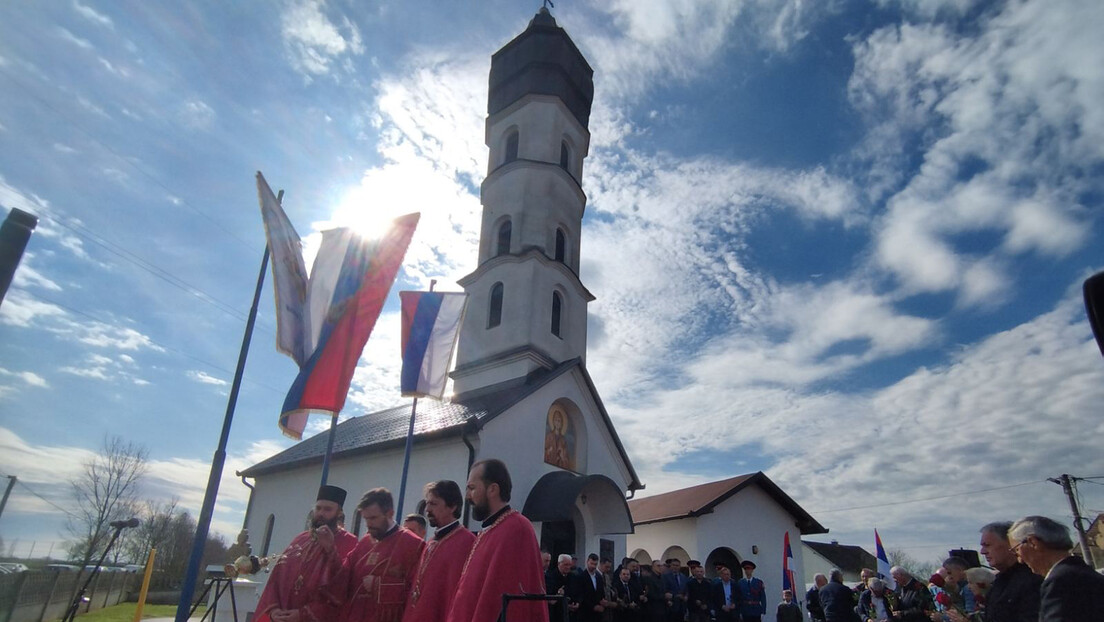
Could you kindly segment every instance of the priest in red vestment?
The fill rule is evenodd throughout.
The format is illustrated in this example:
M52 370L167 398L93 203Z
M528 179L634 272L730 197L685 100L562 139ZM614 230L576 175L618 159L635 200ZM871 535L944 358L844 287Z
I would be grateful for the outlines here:
M467 500L472 505L472 517L484 523L465 564L447 622L496 622L501 611L503 594L545 594L540 551L532 525L527 519L508 505L512 488L510 476L504 463L496 458L478 462L472 467L467 484ZM510 602L506 622L548 622L548 607L545 601L519 601Z
M403 618L403 622L441 622L446 619L464 565L476 537L458 521L464 500L457 482L448 479L426 484L424 491L425 509L429 524L437 530L423 552L419 567Z
M319 490L311 521L311 529L296 536L274 565L257 606L255 616L256 622L319 622L331 620L339 603L328 596L321 587L339 572L344 557L357 545L356 537L343 529L343 507L347 492L339 487L324 485Z
M369 533L347 557L339 573L326 591L344 603L336 619L340 622L400 622L425 543L409 531L400 528L394 519L395 512L391 493L386 488L377 488L366 492L358 505L358 509Z

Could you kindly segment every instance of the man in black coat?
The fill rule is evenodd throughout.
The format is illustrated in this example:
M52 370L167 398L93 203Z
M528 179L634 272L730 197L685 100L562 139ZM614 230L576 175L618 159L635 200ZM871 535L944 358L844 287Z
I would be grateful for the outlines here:
M852 590L843 584L842 571L835 568L830 571L828 583L820 589L818 595L826 622L859 622L860 618L855 611L855 604Z
M690 622L709 622L711 617L712 583L705 576L705 568L696 560L690 560L689 565L692 577L687 586L689 618Z
M998 572L986 597L985 622L1039 622L1040 587L1043 578L1036 575L1023 563L1019 561L1008 540L1008 532L1012 522L996 522L982 526L979 552L985 557L988 564ZM966 617L950 610L947 615L954 622L967 622Z
M576 611L576 619L580 622L601 622L605 605L605 596L604 577L598 570L599 556L591 552L586 561L586 567L572 574L567 591L569 598L579 605Z
M571 556L567 554L560 554L556 565L549 568L545 575L546 593L552 595L565 595L571 598L570 585L573 564ZM562 602L550 603L550 621L559 622L563 619ZM573 612L574 608L569 605L569 612Z
M1044 577L1041 587L1039 621L1044 622L1086 622L1104 619L1104 577L1085 564L1081 559L1070 554L1073 545L1067 527L1044 516L1029 516L1013 524L1009 531L1009 540L1012 548L1023 562L1036 574Z
M726 566L722 566L718 577L713 584L712 595L713 609L716 615L717 622L735 622L739 621L738 592L736 582L732 580L732 570Z
M828 581L826 576L818 572L814 577L814 586L808 590L805 600L807 609L811 618L812 622L824 622L824 614L823 609L820 603L819 594L820 589L824 587Z

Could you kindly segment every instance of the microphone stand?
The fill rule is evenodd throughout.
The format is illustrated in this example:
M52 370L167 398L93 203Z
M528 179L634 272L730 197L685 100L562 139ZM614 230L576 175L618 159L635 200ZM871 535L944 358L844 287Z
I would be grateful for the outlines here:
M115 530L109 542L105 548L95 567L79 591L64 617L62 618L62 622L72 622L84 598L84 595L92 580L98 573L106 556L118 538L122 530L130 525L126 523L122 523L117 525L113 525Z

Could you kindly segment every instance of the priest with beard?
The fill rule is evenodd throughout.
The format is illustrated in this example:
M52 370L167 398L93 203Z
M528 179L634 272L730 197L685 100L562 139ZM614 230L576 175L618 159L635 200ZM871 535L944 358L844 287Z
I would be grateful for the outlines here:
M423 552L415 580L403 617L403 622L439 622L447 616L465 562L475 541L475 536L459 522L463 500L459 485L450 479L427 483L424 489L425 511L429 525L435 528L435 533Z
M336 486L322 485L318 492L317 500L311 516L311 528L295 537L273 567L256 609L256 622L319 622L331 619L340 603L320 588L338 574L345 556L356 547L356 537L345 530L342 524L344 516L342 508L347 492Z
M509 506L512 484L506 465L501 460L491 459L478 462L472 467L467 484L467 501L471 504L473 517L484 522L467 560L446 622L496 622L502 609L504 594L544 594L541 555L532 525L525 517ZM505 622L548 622L548 609L545 602L517 600L509 603Z
M337 620L341 622L400 622L418 567L425 542L414 534L400 527L394 519L395 513L392 494L386 488L376 488L365 493L357 507L368 532L346 559L331 588L326 588L344 603Z

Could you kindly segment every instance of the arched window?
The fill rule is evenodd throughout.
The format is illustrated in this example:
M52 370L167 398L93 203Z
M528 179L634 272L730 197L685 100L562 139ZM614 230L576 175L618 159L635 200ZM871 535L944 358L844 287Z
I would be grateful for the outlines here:
M508 163L518 159L519 137L517 130L513 130L507 135L505 146L505 155L503 163Z
M506 254L510 253L510 249L512 230L512 224L510 220L507 220L501 224L498 231L495 256Z
M261 556L264 557L268 555L273 531L275 518L274 514L270 514L267 519L266 522L264 534L262 539Z
M487 328L492 328L501 325L504 288L502 282L497 282L492 286L490 294L490 303Z
M561 141L560 160L560 166L566 171L570 172L570 149L566 141Z
M561 324L562 298L558 292L553 292L552 297L551 320L551 331L554 336L561 337Z
M563 263L566 259L566 237L562 229L557 228L555 238L555 261Z

